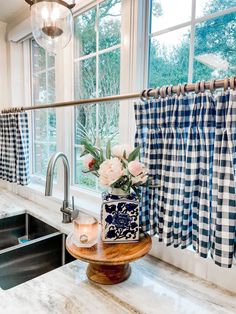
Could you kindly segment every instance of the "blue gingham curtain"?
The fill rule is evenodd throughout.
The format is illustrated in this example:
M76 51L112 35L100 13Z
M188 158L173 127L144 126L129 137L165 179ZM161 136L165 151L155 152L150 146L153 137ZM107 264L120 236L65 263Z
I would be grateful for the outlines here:
M149 186L142 188L141 211L141 223L144 231L150 231L151 235L158 234L159 241L163 241L167 245L184 248L192 244L195 251L202 257L207 257L210 249L215 263L221 266L231 267L235 244L236 206L235 192L236 142L236 119L236 112L232 112L236 106L236 98L234 91L219 94L216 99L209 93L205 93L169 96L135 104L136 130L136 145L141 145L141 160L148 166L149 176Z
M213 172L213 187L211 237L211 254L217 265L228 267L232 265L236 244L236 192L235 188L236 178L236 100L236 91L230 91L219 95L217 99L216 125L214 151Z
M19 113L0 114L0 178L9 182L16 183L22 185L27 185L29 182L29 142L28 119L28 115L24 111Z

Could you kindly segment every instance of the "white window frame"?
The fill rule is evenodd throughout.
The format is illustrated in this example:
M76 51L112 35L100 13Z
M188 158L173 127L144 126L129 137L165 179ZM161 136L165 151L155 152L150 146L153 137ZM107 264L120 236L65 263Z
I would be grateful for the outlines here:
M122 94L132 92L132 85L133 81L132 77L132 54L131 50L133 37L133 22L135 10L138 8L136 0L122 0L121 11L122 20L121 21L121 44L97 52L81 58L80 60L99 55L106 52L120 48L121 61L120 84L120 93ZM128 101L123 101L120 105L120 118L128 115L127 119L120 119L119 124L119 133L120 143L126 143L133 144L134 132L134 120L132 102ZM86 200L94 201L100 204L101 198L100 193L76 186L72 180L71 190L75 197ZM87 1L88 5L81 4L80 8L77 6L76 16L88 10L102 2L104 2L99 0L100 1ZM72 123L71 134L72 143L71 149L72 161L71 159L72 169L72 175L74 172L74 149L73 145L74 141L74 123ZM73 120L74 118L73 109L72 107L71 114ZM74 93L70 96L73 98ZM95 66L99 66L97 62Z
M32 176L34 182L37 183L41 184L45 184L45 178L41 175L35 173L35 143L37 143L42 144L46 142L35 140L35 125L34 112L31 112L31 126L32 130L31 135L31 144L32 142L31 149L31 159L30 157L31 163L31 178ZM31 78L31 105L34 106L34 100L33 81L33 74L34 76L33 69L33 63L32 46L32 42L33 38L32 36L29 40L30 46L30 68L31 74L30 72ZM42 71L37 72L37 74L45 73L46 79L46 90L48 90L48 71L52 70L53 68L56 72L56 67L55 63L53 67L48 67L48 59L46 54L46 63L45 70L40 70ZM47 135L48 133L48 123L47 125ZM51 144L47 141L47 146ZM47 149L49 149L48 146ZM56 94L56 89L55 92Z
M99 32L97 32L96 35L96 52L95 52L75 58L75 55L73 55L73 67L75 68L76 63L78 63L85 60L90 59L95 57L96 59L96 81L97 79L96 85L95 98L99 97L99 86L98 82L99 66L99 56L100 56L109 52L116 51L114 50L120 49L120 53L121 53L121 49L122 43L103 49L99 49ZM80 187L77 184L76 186L74 178L75 172L75 147L79 147L81 145L75 145L75 129L74 127L75 117L73 114L72 129L73 138L72 155L72 167L71 165L72 170L71 172L72 176L71 183L72 181L72 186L78 187L80 189L84 190L88 190L95 193L98 193L98 182L96 182L96 191ZM97 9L97 16L99 16L99 4L103 2L104 1L95 1L95 3L90 3L89 9L88 10L88 6L87 6L81 10L78 10L75 15L74 13L74 18L78 17L78 16L90 9L95 8ZM96 122L98 122L99 108L98 104L96 104ZM98 123L96 123L96 133L97 135L99 131L98 128ZM74 36L72 40L73 44L73 48L74 46L75 44L74 40ZM74 84L73 85L73 95L75 95ZM122 10L122 6L121 4L121 11L125 12L124 11L124 7ZM73 112L75 113L75 107ZM74 53L74 49L73 49L73 53ZM121 79L120 82L121 84Z
M189 55L188 78L188 83L192 83L193 77L194 54L194 50L195 28L197 24L212 19L231 13L236 12L236 6L220 11L197 18L196 17L196 1L198 0L191 0L192 2L192 7L190 20L186 22L178 24L175 25L152 33L151 32L149 27L147 28L148 32L146 34L147 38L149 38L149 42L148 46L150 49L150 46L151 38L180 29L184 27L190 26L190 46ZM146 66L145 72L146 78L146 82L148 82L149 72L149 63L148 56L146 56L146 62L145 60ZM151 2L153 0L148 0L148 6L149 6L146 11L147 17L146 15L146 19L149 19L149 21L148 25L150 25L150 10Z
M144 69L143 52L140 48L142 46L145 34L143 28L146 24L143 16L146 6L142 0L122 0L122 6L121 13L122 17L121 28L121 42L120 47L121 61L120 84L120 94L131 93L140 90L143 85L143 74ZM89 212L98 214L100 210L101 197L100 193L92 191L73 185L72 181L73 177L74 157L73 151L74 137L74 106L65 108L57 108L56 112L57 130L57 151L62 151L68 156L71 167L71 195L75 196L77 205ZM56 102L67 101L74 98L74 93L73 89L74 85L74 60L73 56L74 52L73 39L68 46L57 54L55 58L55 74L56 80L55 84L56 98ZM121 102L120 109L120 117L128 117L125 119L120 119L119 124L120 131L119 135L121 143L128 143L133 144L135 131L135 124L133 106L133 100L126 100ZM74 13L75 16L104 1L102 0L85 0L77 3ZM54 185L53 194L62 199L63 193L63 167L58 167L57 179ZM34 175L32 177L32 183L30 187L42 192L44 188L45 180ZM31 145L31 152L33 147L33 133L32 132ZM106 51L114 49L114 47L106 49ZM28 71L26 64L25 70Z

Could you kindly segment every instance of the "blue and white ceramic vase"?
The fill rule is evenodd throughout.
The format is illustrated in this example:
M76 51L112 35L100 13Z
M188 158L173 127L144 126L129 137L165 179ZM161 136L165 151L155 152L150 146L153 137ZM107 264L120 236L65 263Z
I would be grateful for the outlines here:
M101 214L102 230L102 241L109 243L126 243L135 242L139 240L139 200L137 196L133 193L127 194L120 189L114 189L109 193L103 193L102 196L103 201L102 206Z

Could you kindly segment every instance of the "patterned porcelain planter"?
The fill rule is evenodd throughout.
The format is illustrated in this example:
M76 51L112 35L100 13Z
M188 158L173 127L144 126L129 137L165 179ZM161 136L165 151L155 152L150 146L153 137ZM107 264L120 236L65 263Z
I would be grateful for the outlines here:
M110 193L103 193L102 197L103 199L101 215L102 227L102 240L105 242L115 243L113 242L121 243L125 243L134 242L139 240L139 201L137 197L134 193L128 195L124 194L122 190L115 191L114 190Z

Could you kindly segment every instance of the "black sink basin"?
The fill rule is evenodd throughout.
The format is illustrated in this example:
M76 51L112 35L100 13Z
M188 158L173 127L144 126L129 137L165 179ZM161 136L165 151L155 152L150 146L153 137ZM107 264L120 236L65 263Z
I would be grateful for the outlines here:
M8 247L14 246L20 243L42 237L43 236L57 232L57 230L51 226L28 214L22 214L20 215L14 216L6 218L0 219L0 250L4 249Z
M74 260L65 249L65 243L66 235L59 232L54 228L30 215L26 214L7 218L0 219L0 288L6 290L34 278Z

